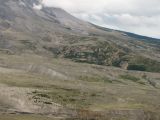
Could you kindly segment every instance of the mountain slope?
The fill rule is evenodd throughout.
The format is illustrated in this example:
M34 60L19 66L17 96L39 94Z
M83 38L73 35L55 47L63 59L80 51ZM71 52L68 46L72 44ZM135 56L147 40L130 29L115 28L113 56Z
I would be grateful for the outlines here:
M0 0L0 120L66 120L160 120L160 90L160 46L159 41L160 40L137 35L131 33L109 29L94 25L90 23L79 20L63 10L59 8L54 8L43 6L40 0Z
M0 21L1 32L0 30L1 38L1 48L9 51L14 54L19 53L31 52L38 54L52 54L53 56L60 57L70 58L76 61L104 65L112 65L120 67L123 66L123 63L127 63L124 68L127 69L128 64L134 64L131 57L140 56L137 59L141 58L148 62L145 63L135 63L135 67L140 65L145 68L142 70L159 72L160 70L153 68L160 65L159 60L160 60L159 49L160 48L157 40L150 38L135 35L124 32L107 29L102 28L80 20L72 16L63 10L59 8L51 8L43 6L40 1L36 0L6 0L8 1L1 0L0 10L1 8ZM149 68L148 63L152 61L153 67ZM41 9L38 9L34 6L41 6ZM127 57L128 59L122 60Z

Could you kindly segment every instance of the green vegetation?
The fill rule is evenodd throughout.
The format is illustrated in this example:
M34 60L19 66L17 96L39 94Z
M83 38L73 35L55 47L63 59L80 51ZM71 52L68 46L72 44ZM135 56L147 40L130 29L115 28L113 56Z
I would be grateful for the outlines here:
M127 69L130 70L145 71L146 71L146 69L145 65L140 65L136 64L138 65L132 64L134 65L129 65Z
M113 81L106 77L99 76L95 75L96 76L80 76L79 79L84 81L91 82L100 82L109 83L113 83Z
M82 37L83 40L80 41L75 43L73 42L72 44L56 47L48 47L44 46L43 48L53 53L54 56L62 56L66 58L71 59L74 61L84 63L94 64L103 65L109 65L111 66L114 60L115 60L119 53L118 54L118 50L115 45L109 43L109 42L102 40L104 39L98 38L92 38L88 37L88 39ZM97 41L94 41L94 39L97 39ZM87 40L89 40L89 44L88 42Z
M23 50L24 48L29 49L34 51L35 49L36 51L36 43L30 40L22 40L20 41L24 46Z
M149 58L142 57L138 56L140 57L134 56L136 57L132 57L132 59L130 59L129 63L128 70L136 70L140 71L155 72L160 72L160 62L159 62L155 60L153 60Z
M134 82L136 82L140 80L141 79L134 76L128 74L126 75L120 75L120 77L121 79L130 80Z
M51 118L38 115L0 115L0 120L61 120L56 118Z
M41 91L33 92L33 99L38 99L45 98L53 100L51 101L57 103L58 103L64 106L74 108L87 108L91 103L89 102L97 96L97 94L95 93L90 92L92 93L90 93L82 91L75 89L63 88L56 86L51 87L53 88L47 89L47 91ZM51 104L50 102L46 102L45 100L45 104Z

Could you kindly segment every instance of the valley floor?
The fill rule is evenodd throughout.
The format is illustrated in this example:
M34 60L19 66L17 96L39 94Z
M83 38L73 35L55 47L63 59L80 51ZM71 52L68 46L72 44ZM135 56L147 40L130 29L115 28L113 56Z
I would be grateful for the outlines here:
M96 65L81 63L76 63L69 60L63 59L49 58L36 55L31 55L26 54L20 55L11 55L1 54L0 61L0 120L160 120L160 74L156 73L152 73L132 71L128 71L117 68L111 67L105 67Z

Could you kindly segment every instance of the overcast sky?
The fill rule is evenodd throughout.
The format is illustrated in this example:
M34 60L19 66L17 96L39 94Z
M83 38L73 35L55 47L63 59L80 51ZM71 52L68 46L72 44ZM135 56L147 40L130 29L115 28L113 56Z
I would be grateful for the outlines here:
M43 3L48 6L59 7L64 9L73 15L79 18L93 23L99 25L111 28L116 29L127 31L139 34L153 37L160 38L160 0L43 0Z

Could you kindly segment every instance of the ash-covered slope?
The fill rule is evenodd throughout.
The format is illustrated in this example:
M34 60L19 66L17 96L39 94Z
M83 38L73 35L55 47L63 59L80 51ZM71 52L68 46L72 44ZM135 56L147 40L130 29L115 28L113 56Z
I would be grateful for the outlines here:
M57 57L68 58L78 62L83 62L102 65L111 65L124 68L125 69L131 69L149 71L159 72L160 70L160 62L159 64L160 58L160 46L158 40L150 38L138 36L124 32L118 31L113 30L99 27L86 22L80 20L74 17L63 10L59 8L54 8L43 6L39 0L0 0L0 48L1 52L5 52L8 54L19 54L26 53L39 54L43 56L52 56Z

